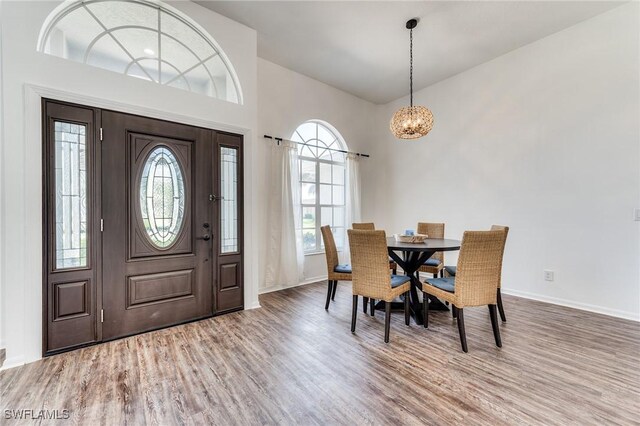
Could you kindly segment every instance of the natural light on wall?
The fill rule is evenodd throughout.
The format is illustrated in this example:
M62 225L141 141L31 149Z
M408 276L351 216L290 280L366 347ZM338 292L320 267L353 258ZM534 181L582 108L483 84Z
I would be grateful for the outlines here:
M159 84L182 89L235 103L242 103L242 95L235 72L225 55L209 34L188 18L173 8L159 2L143 0L87 0L65 2L49 16L41 31L38 50L45 53L154 82Z

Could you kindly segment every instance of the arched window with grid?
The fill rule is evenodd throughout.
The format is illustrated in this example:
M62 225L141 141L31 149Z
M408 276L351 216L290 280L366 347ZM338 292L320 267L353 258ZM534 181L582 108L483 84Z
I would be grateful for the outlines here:
M345 212L345 193L346 189L345 160L347 147L341 135L330 124L315 120L302 123L294 133L291 139L299 143L298 150L300 170L299 174L301 197L301 231L304 251L306 254L323 251L323 245L320 227L326 225L331 225L338 250L344 246Z
M185 90L242 105L242 94L237 76L228 58L210 34L190 18L173 7L160 1L144 0L68 0L56 8L48 17L41 30L38 46L40 52L79 62L167 86Z

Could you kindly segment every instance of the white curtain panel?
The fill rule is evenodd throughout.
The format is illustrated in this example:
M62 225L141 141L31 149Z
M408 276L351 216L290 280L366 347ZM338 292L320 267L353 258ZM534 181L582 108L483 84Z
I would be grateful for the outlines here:
M361 221L361 195L360 168L360 158L358 155L349 153L346 158L347 175L346 182L346 215L345 219L346 221L344 231L346 235L346 229L351 229L353 223L357 223ZM344 235L345 246L339 257L341 263L350 263L350 254L348 236Z
M302 242L300 216L299 163L296 143L284 141L272 146L271 165L271 190L269 220L270 235L269 240L265 283L266 287L286 287L296 285L302 281L304 256Z

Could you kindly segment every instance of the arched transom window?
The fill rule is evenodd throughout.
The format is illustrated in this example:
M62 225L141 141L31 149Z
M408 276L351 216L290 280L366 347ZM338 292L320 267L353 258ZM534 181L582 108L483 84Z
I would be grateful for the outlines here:
M341 248L344 244L345 210L345 153L339 152L348 150L339 133L325 123L317 121L309 121L300 125L294 133L291 139L300 143L298 149L300 168L301 212L301 220L303 245L305 253L311 253L321 251L323 247L320 227L324 225L330 225L333 231L337 247Z
M173 8L156 1L142 0L83 0L64 3L50 15L41 32L38 49L42 52L161 84L186 90L236 103L242 103L241 93L235 72L224 54L209 34L191 20Z

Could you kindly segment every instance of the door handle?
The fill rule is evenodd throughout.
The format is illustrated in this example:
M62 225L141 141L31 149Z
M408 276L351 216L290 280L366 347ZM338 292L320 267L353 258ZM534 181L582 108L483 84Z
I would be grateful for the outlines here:
M221 196L215 196L217 195L210 194L209 196L209 200L212 201L224 200L225 198Z

